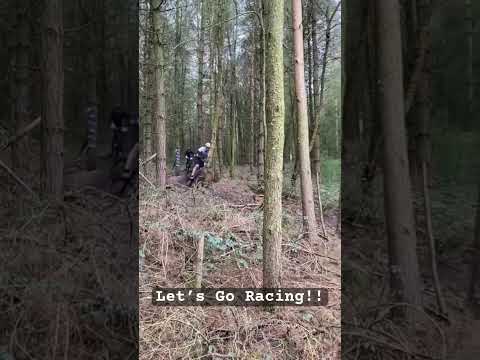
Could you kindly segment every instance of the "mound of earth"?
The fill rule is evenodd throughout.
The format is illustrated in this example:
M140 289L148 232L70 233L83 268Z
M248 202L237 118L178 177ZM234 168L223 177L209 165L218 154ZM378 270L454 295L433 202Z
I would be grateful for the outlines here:
M258 202L258 197L248 186L246 182L244 182L228 179L223 179L216 183L212 184L211 188L213 194L217 197L221 198L229 203L236 204L243 204L254 203Z

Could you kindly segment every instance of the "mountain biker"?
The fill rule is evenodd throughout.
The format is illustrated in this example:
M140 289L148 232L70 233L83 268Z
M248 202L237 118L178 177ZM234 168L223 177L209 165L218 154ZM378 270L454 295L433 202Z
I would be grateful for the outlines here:
M192 182L195 178L195 176L198 170L199 170L205 166L205 162L208 158L209 152L211 145L208 141L204 146L202 146L199 148L194 156L194 161L195 165L191 174L190 179Z

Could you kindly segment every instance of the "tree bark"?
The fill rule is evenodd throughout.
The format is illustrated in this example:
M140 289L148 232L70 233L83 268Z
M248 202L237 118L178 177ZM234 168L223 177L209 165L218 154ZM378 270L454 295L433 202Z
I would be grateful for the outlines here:
M317 236L317 228L314 204L312 178L311 174L309 142L308 120L307 105L305 89L304 66L303 36L302 15L302 7L301 0L292 0L293 18L293 33L295 64L295 81L298 127L298 136L299 158L301 181L302 202L304 221L304 231L308 240L315 240Z
M476 288L479 281L478 277L480 274L480 181L477 186L477 191L478 193L477 198L474 235L473 244L473 251L471 261L471 275L469 283L468 295L468 299L472 305L475 303Z
M182 0L175 0L175 39L174 62L173 87L172 91L173 97L173 112L172 117L176 123L175 149L183 149L184 137L183 108L184 110L183 97L183 81L184 51L182 43L183 39L183 31L184 5L182 4Z
M284 98L283 46L284 0L264 0L265 35L265 61L266 106L267 138L265 172L265 189L263 235L263 287L268 288L279 288L281 280L281 254L282 232L282 200L284 128L284 117L285 113Z
M224 42L223 25L217 25L213 34L214 46L210 47L212 52L215 48L216 64L216 69L212 75L215 80L214 102L212 110L212 134L210 154L208 162L210 167L213 171L213 176L214 180L218 180L221 175L222 148L221 135L221 130L224 114L223 80L223 48ZM224 0L217 0L217 7L214 19L219 24L223 24L225 9L225 4Z
M252 38L250 62L250 81L249 85L250 89L249 88L250 94L250 129L249 136L250 134L249 145L250 143L249 150L249 160L250 172L253 173L253 169L255 161L255 131L254 127L255 121L255 50L254 52L255 47L253 38Z
M398 0L376 0L378 20L377 28L378 44L378 78L380 101L380 110L383 128L384 144L384 179L385 213L388 239L392 294L396 300L415 305L421 305L421 289L418 260L416 249L417 241L414 220L411 187L408 164L404 101L402 52L401 41L400 6Z
M474 73L473 68L474 64L473 43L473 36L475 24L473 16L472 5L472 0L465 0L465 7L466 13L465 20L467 24L467 30L466 35L468 47L467 58L467 85L468 93L467 97L468 105L468 114L470 117L473 116L474 87Z
M328 60L328 56L330 51L331 41L331 32L332 22L341 2L339 3L332 13L327 12L325 19L326 23L325 36L325 45L322 57L322 68L320 76L320 89L316 88L319 93L317 102L316 103L316 115L314 125L311 136L310 141L310 152L314 148L315 144L320 141L318 134L319 129L320 125L320 113L323 106L325 81L327 64Z
M259 185L262 186L264 179L265 155L265 146L267 133L266 118L266 42L266 37L264 21L264 13L265 15L264 7L265 0L258 0L258 13L260 14L258 60L259 91L258 106L259 111L258 124L258 135L257 146L258 144L257 158L258 162L257 167L257 180Z
M317 11L313 7L311 15L312 40L313 62L313 110L311 127L318 123L317 127L320 128L320 119L321 110L320 92L323 96L323 83L321 91L319 88L320 76L319 49L318 44L316 22L317 24ZM321 174L321 152L319 130L315 137L312 131L310 148L312 148L312 171L315 177ZM325 70L328 52L327 42L329 45L329 33L327 27L326 36L326 45L324 51L324 57L323 59L325 66L321 68ZM321 186L321 178L320 175L316 182L318 182ZM324 81L325 71L322 71L322 78Z
M423 202L426 236L429 244L431 268L437 303L440 313L446 314L447 310L442 291L437 268L437 259L436 254L437 248L433 231L431 202L430 197L430 179L431 157L431 143L430 139L431 117L431 36L428 25L430 21L431 4L429 0L419 0L417 14L421 22L422 30L425 32L422 46L425 46L422 74L418 90L418 121L417 146L420 168L420 186Z
M28 19L30 12L30 7L29 0L21 0L17 2L17 28L16 71L16 87L15 106L15 132L17 133L31 122L31 101L30 64L31 30ZM27 136L12 143L12 169L22 177L29 172L29 163L26 154L29 147L29 137Z
M200 9L200 23L198 47L198 52L197 54L198 58L197 101L197 121L200 135L197 140L199 143L203 142L207 138L206 133L206 128L205 119L203 113L203 87L204 73L205 41L205 37L204 33L206 12L205 11L205 1L201 0L199 3Z
M47 197L59 202L63 202L64 136L64 126L63 107L64 87L63 52L63 0L50 0L45 3L42 20L42 63L43 85L42 118L42 139L43 179L44 193Z
M235 21L232 33L233 40L233 45L230 46L230 59L231 67L230 90L230 159L230 177L233 178L234 176L234 170L236 162L236 145L237 147L236 139L237 135L236 131L237 125L237 109L238 105L237 96L237 78L236 61L237 43L237 39L238 17L237 17ZM235 15L238 16L237 3L235 1Z
M164 46L163 29L164 25L160 7L162 3L162 0L152 0L152 6L154 10L153 18L155 35L154 36L154 48L155 72L156 90L157 94L155 98L156 104L156 109L155 113L157 118L156 123L157 162L158 166L157 181L161 190L164 190L166 185L166 122L165 93L164 54Z
M90 171L96 169L97 151L98 116L97 85L97 76L96 31L95 22L93 22L89 25L88 38L87 72L87 105L85 110L87 119L87 169ZM94 8L90 17L94 18Z
M153 52L156 40L155 31L153 24L153 13L147 14L146 27L147 31L145 36L144 53L144 62L143 71L145 91L144 115L142 124L143 126L143 155L146 159L157 150L153 148L152 135L153 122L155 118L155 112L154 108L155 100L155 69L152 65L154 61ZM145 163L144 172L147 178L150 176L150 167L148 163Z
M342 206L342 218L354 218L358 216L363 206L362 194L357 190L361 188L362 169L360 165L363 159L360 149L360 138L359 125L364 106L361 96L368 81L366 77L367 72L366 45L364 39L366 32L367 22L364 14L368 12L368 3L364 1L343 1L341 16L342 16L342 92L342 122L341 126L342 140L342 149L341 169L342 177L349 180L342 182L341 200Z

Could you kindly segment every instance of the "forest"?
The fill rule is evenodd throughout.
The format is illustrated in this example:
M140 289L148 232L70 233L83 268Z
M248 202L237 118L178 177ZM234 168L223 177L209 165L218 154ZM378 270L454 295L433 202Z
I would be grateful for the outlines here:
M135 181L137 172L134 144L138 142L135 126L138 110L138 1L76 0L5 0L0 3L0 161L0 243L0 359L93 359L106 358L138 359L138 353L138 206ZM121 135L110 127L118 112L122 113L124 131ZM112 139L121 137L123 156L112 149ZM124 156L127 152L131 154L129 162Z
M477 50L479 3L471 1L410 0L406 1L344 1L342 8L342 103L341 223L342 255L342 358L349 359L421 359L472 359L478 357L478 271L480 242L479 177L478 87L477 83L479 54Z
M3 0L0 9L0 160L0 359L477 359L479 354L480 192L478 77L478 23L480 3L469 0L231 0ZM276 307L212 306L154 306L151 293L153 288L324 288L330 295L326 306Z
M140 241L140 358L218 358L267 359L295 358L338 358L340 342L340 253L339 220L341 123L341 10L339 1L225 0L140 1L140 185L139 189ZM272 288L285 287L326 287L329 291L328 307L280 308L271 313L261 308L224 307L190 308L155 306L150 301L152 286L167 288L188 287ZM209 156L200 158L206 150Z

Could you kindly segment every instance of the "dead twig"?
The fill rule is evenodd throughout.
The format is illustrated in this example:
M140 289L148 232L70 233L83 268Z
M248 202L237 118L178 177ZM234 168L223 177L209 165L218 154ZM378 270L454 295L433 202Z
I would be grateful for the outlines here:
M38 199L39 198L37 194L19 177L2 161L0 159L0 166L6 170L17 182L21 185L36 199Z
M144 161L142 161L140 162L140 166L142 166L146 164L151 161L157 157L157 153L156 153L152 155Z
M284 246L287 246L306 253L317 256L329 259L330 260L333 262L338 264L339 263L339 259L336 259L327 255L326 255L316 252L306 249L300 246L296 246L289 244L284 244Z
M255 208L259 207L258 208L262 206L262 203L256 204L258 203L253 203L251 204L228 204L229 207L234 208Z
M22 138L29 132L38 126L41 122L41 117L38 117L31 123L26 126L22 129L20 131L7 141L7 142L0 150L0 152L3 151Z
M154 188L155 188L155 185L140 171L139 170L139 175L151 186Z

